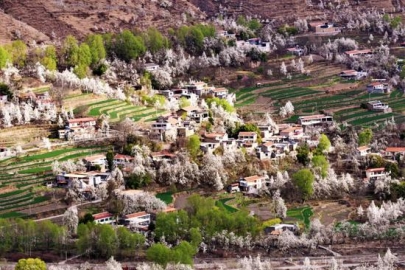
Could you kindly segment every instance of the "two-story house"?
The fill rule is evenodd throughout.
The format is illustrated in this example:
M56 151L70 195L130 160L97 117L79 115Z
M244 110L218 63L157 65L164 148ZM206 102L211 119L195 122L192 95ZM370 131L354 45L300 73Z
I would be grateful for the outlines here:
M377 180L385 180L390 174L390 172L386 172L384 167L381 168L371 168L366 170L366 177L363 181L369 183L373 183Z
M357 156L363 157L366 156L371 153L371 148L368 146L360 146L359 148L358 146L356 150Z
M89 117L87 118L83 118L69 119L67 122L67 127L70 128L83 127L81 128L91 127L95 127L96 125L96 119L94 118Z
M149 225L151 221L151 216L149 213L143 212L138 212L136 213L128 214L123 217L123 222L125 226L127 226L143 230L147 230Z
M248 191L258 190L264 187L268 178L267 176L263 176L253 175L253 176L241 178L239 181L240 190L250 192Z
M114 214L112 214L108 212L101 212L103 213L98 213L93 215L94 221L97 224L115 224L116 221L113 215Z
M383 151L383 155L385 158L394 160L398 157L401 159L403 159L405 155L405 147L388 147Z

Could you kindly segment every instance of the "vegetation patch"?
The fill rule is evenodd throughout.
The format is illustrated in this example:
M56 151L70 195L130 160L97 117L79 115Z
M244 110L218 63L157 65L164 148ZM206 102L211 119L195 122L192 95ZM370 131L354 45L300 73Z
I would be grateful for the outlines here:
M233 199L235 198L222 198L224 199L220 199L215 202L215 204L217 207L221 207L223 208L230 213L234 213L238 211L239 211L239 210L233 207L228 205L228 204L225 203L228 201Z

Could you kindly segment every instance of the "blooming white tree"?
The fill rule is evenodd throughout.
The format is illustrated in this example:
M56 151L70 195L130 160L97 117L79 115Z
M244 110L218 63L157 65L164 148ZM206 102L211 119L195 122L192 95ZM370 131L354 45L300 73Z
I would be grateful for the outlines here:
M282 62L280 68L280 73L284 75L287 75L287 68L284 62Z
M273 203L277 217L284 218L287 216L287 208L283 199L280 194L280 192L278 189L273 196Z
M110 259L109 260L105 262L106 266L106 270L122 270L122 268L121 264L114 259L114 257L110 257Z
M78 215L78 211L77 206L70 206L65 212L63 216L63 223L67 228L69 233L72 235L77 233L77 229L79 221Z

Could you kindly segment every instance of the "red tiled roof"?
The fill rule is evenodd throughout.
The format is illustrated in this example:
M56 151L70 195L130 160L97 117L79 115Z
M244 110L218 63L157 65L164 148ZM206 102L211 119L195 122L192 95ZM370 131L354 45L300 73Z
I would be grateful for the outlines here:
M114 157L114 159L122 159L133 160L134 158L134 157L127 155L120 154L116 154Z
M215 139L217 137L221 137L225 135L227 133L208 133L204 134L205 139L206 138Z
M372 169L368 169L365 171L370 172L376 172L385 171L385 168L370 168Z
M349 55L365 54L370 53L371 53L371 50L369 49L365 49L361 50L357 50L347 51L345 53Z
M70 123L74 123L87 122L96 121L96 119L94 118L87 117L89 118L83 118L69 119L68 122Z
M143 216L148 215L144 210L143 212L139 212L126 215L125 218L127 219L139 217Z
M107 212L101 212L103 213L98 213L93 215L93 218L96 220L105 218L114 216L111 213Z
M256 181L264 178L264 177L256 175L253 176L247 177L246 177L243 179L247 182L256 182Z
M368 146L361 146L357 148L358 151L362 151L370 149L370 147Z
M305 116L300 116L299 119L307 120L320 119L326 116L327 115L321 114L317 115L313 115Z
M237 135L242 136L249 136L257 134L256 132L239 132L239 134Z
M385 151L386 152L405 152L405 147L387 147Z

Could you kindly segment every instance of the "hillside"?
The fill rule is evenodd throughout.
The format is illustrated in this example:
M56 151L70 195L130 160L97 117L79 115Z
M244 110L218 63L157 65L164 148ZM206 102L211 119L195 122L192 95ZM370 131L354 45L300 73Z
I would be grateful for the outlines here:
M22 38L27 41L35 40L38 41L44 41L49 39L49 37L45 35L36 29L22 22L15 19L11 16L0 11L0 44L4 44L9 42L17 37L19 32Z
M209 16L213 16L221 12L228 15L235 15L233 16L241 15L258 16L265 19L277 19L300 18L310 16L322 15L324 12L316 8L308 6L305 0L286 0L282 1L272 0L252 0L248 1L232 0L191 0L192 3L197 6ZM375 8L379 9L392 10L394 6L393 3L400 3L402 7L404 1L400 0L396 1L386 0L350 0L349 3L351 8ZM313 6L318 4L320 0L312 0Z
M137 28L144 29L150 26L154 26L158 28L167 30L167 28L180 25L186 18L186 23L190 23L195 20L199 20L205 17L196 7L184 0L174 0L172 7L165 7L165 1L137 1L115 0L89 0L83 1L63 0L57 1L35 0L21 0L17 1L9 0L0 1L0 7L7 14L29 25L47 35L63 38L69 34L81 37L92 32L102 32L117 31L124 28Z

